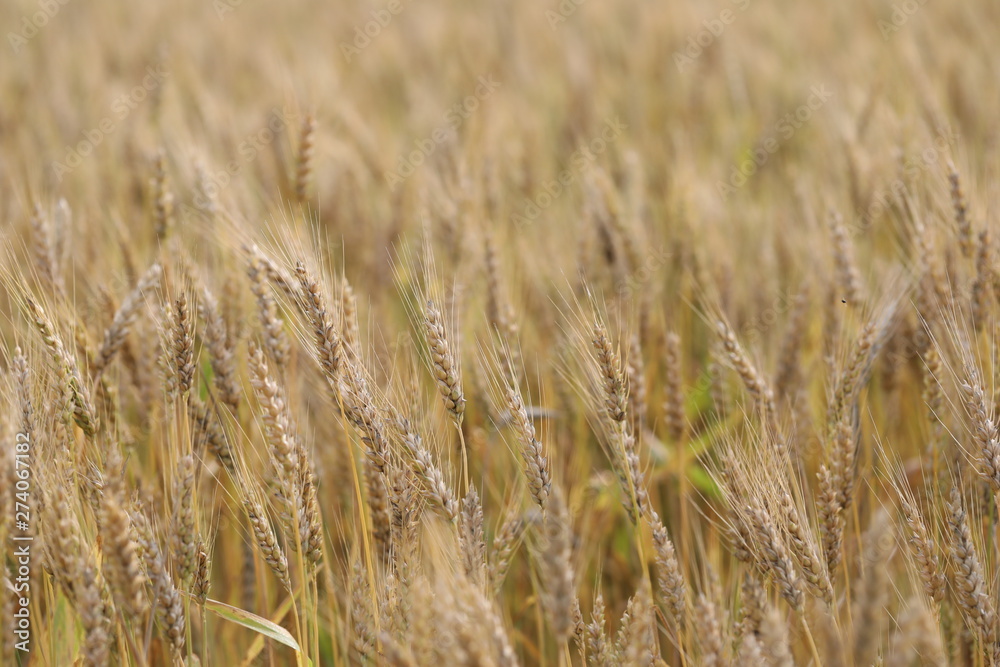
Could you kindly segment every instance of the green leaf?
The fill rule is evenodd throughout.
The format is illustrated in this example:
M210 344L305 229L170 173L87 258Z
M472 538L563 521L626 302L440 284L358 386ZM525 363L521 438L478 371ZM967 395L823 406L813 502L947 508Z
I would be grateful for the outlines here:
M256 657L263 651L265 642L264 635L258 634L250 645L244 658L240 665L246 667L255 664ZM291 609L294 603L294 598L288 595L275 611L272 622L275 623L280 623L285 617ZM312 663L311 659L306 658L306 666L311 667ZM300 582L299 590L302 588Z
M713 382L711 374L707 370L702 372L693 386L688 390L685 402L685 410L688 415L692 414L701 414L709 411L713 407L711 390Z
M694 486L707 496L714 498L721 498L721 492L715 481L707 471L701 466L696 464L692 464L687 469L686 474L688 478Z
M231 621L287 646L299 652L300 648L294 637L284 628L269 620L252 613L209 598L205 603L205 608L222 618Z

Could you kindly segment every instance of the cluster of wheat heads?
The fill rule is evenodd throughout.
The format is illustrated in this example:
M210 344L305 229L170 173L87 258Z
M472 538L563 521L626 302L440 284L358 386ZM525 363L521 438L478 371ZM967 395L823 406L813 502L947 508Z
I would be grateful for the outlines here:
M347 61L329 29L350 45L372 15L346 3L290 2L277 14L253 3L183 0L163 8L144 2L105 12L66 2L16 50L17 67L0 67L0 369L0 665L338 665L994 665L999 662L1000 298L990 151L997 135L990 27L1000 20L994 3L912 3L913 12L853 0L799 8L737 2L711 45L684 52L712 17L701 3L563 3L551 13L532 1L410 3ZM22 591L29 590L30 651L18 648ZM32 3L0 6L0 25L20 27ZM26 574L15 550L31 538ZM74 40L74 29L114 39Z
M17 332L7 358L5 442L30 441L33 484L27 498L15 493L14 447L5 448L4 537L15 533L13 505L23 499L32 511L35 649L51 664L144 664L252 660L413 664L652 663L823 664L993 664L999 654L995 575L1000 448L993 389L996 281L985 230L966 258L961 255L963 198L953 178L957 234L925 238L917 277L897 280L877 303L854 309L839 300L790 299L776 373L763 369L713 298L698 290L691 328L709 337L704 355L646 305L636 314L622 301L597 299L595 286L583 279L552 313L553 341L526 348L504 270L493 256L474 297L442 283L431 243L396 261L394 330L376 332L345 275L331 276L316 251L289 239L280 251L248 243L223 248L225 275L204 270L168 233L146 269L137 262L120 294L102 289L92 322L69 295L42 206L33 209L21 272L6 275ZM879 424L906 416L919 445L895 447ZM471 343L460 336L464 301L488 304ZM6 597L4 658L12 659L10 596ZM809 382L809 363L828 366L824 382ZM936 264L950 247L956 263L946 272ZM551 344L552 363L527 361ZM857 267L850 258L836 256L833 267Z

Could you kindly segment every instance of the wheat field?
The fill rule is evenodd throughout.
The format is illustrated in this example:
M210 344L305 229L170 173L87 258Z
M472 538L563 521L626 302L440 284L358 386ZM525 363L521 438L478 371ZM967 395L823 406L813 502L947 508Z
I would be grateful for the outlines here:
M542 665L992 666L1000 663L1000 266L997 253L1000 5L986 0L840 2L519 0L326 2L8 0L0 10L0 532L0 665Z

